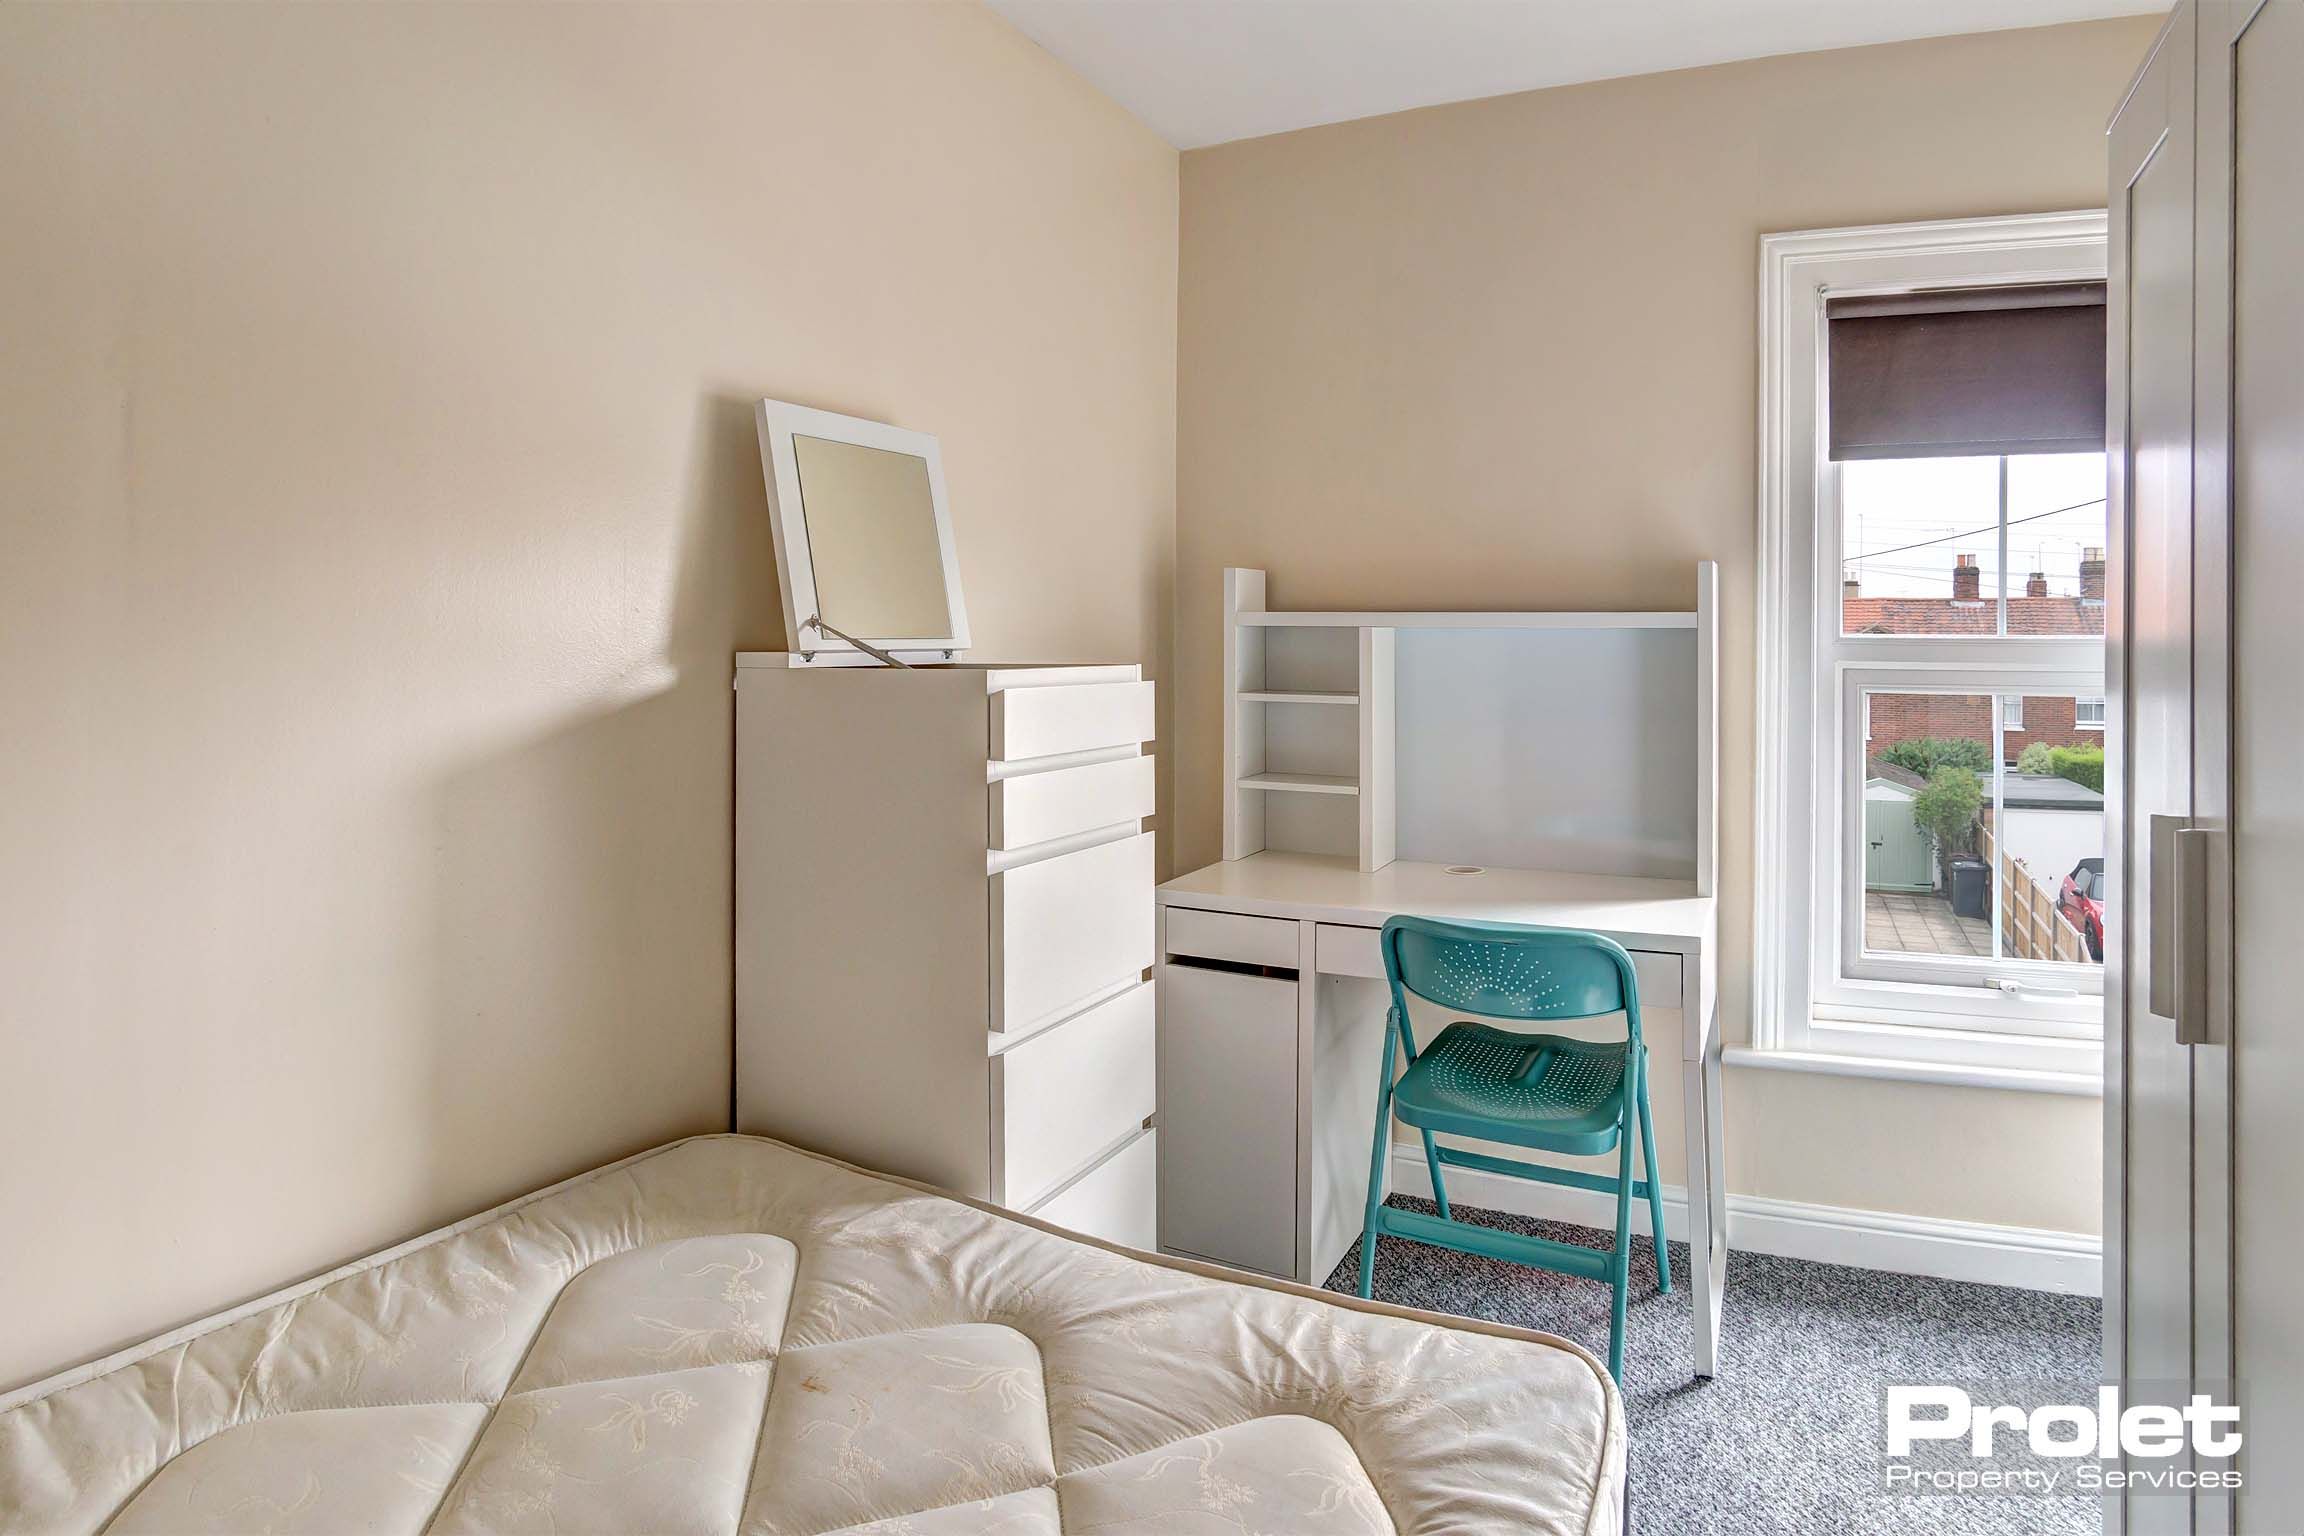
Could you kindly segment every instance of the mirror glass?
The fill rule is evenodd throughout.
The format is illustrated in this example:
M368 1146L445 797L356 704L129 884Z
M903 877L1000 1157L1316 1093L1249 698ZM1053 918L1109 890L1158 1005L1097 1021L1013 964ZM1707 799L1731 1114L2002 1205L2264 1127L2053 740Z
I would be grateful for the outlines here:
M952 633L928 462L920 456L794 433L792 440L810 559L822 621L838 629L868 639L934 637Z

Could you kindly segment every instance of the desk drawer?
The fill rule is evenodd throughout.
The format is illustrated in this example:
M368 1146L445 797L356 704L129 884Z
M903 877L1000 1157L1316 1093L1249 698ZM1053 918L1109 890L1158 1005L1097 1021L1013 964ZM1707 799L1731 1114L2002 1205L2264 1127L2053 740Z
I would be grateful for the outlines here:
M1086 1175L1030 1213L1040 1219L1109 1242L1148 1251L1157 1249L1158 1131L1145 1131Z
M1320 923L1316 928L1316 968L1320 974L1384 979L1385 974L1380 947L1380 929Z
M1678 954L1635 950L1631 954L1643 1010L1678 1010L1682 1007L1681 958Z
M1157 1107L1154 988L1148 981L991 1058L992 1107L1001 1172L995 1195L1005 1205L1026 1210L1101 1153L1141 1128Z
M1322 923L1316 927L1316 968L1319 974L1383 979L1379 929ZM1648 1010L1678 1010L1682 1005L1680 957L1670 952L1630 951L1643 1009Z
M990 948L989 1029L1001 1032L1026 1029L1141 973L1153 961L1153 833L1144 833L990 875Z
M1171 906L1167 910L1166 946L1168 954L1292 970L1300 968L1300 924L1291 920L1263 918Z
M990 696L990 756L1000 760L1017 760L1136 744L1154 738L1154 684L1150 681L1091 683L1009 689Z
M1155 807L1154 757L1142 756L1022 775L994 781L988 787L988 839L991 850L1008 851L1152 815Z

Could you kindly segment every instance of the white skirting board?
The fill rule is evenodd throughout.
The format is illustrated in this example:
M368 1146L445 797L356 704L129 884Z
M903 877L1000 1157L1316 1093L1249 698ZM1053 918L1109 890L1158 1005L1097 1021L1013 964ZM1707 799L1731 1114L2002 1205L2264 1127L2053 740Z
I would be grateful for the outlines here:
M2101 1239L2081 1234L1828 1206L1730 1193L1727 1202L1730 1249L1891 1272L2078 1295L2102 1295ZM1608 1195L1527 1181L1460 1167L1445 1172L1453 1203L1612 1230L1614 1201ZM1392 1190L1402 1195L1430 1198L1430 1178L1421 1150L1411 1144L1394 1146ZM1685 1242L1687 1214L1684 1189L1664 1186L1667 1237ZM1646 1232L1646 1213L1637 1203L1631 1216L1634 1233Z

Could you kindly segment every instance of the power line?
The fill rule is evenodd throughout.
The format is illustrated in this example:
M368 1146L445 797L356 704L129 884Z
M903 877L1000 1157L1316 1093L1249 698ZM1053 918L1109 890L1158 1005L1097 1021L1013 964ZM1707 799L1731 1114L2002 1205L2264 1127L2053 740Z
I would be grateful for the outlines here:
M1848 565L1954 540L1998 533L2002 525L1997 522L1977 529L1952 534L1854 557L1844 557L1842 564ZM2098 497L2082 502L2011 520L2005 525L2010 527L2105 503L2106 497Z

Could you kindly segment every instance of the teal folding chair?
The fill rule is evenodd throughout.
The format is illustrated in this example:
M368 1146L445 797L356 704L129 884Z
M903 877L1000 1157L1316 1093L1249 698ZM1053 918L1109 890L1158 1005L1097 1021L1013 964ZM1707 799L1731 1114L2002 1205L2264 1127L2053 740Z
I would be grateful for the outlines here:
M1371 1296L1377 1237L1384 1234L1606 1282L1613 1288L1608 1370L1621 1382L1632 1199L1648 1200L1660 1291L1672 1288L1660 1204L1636 979L1630 957L1619 945L1595 933L1519 925L1397 916L1385 923L1380 941L1391 998L1361 1258L1359 1296ZM1605 1251L1459 1222L1451 1214L1442 1172L1444 1164L1615 1195L1614 1247ZM1563 1021L1623 1012L1627 1028L1623 1041L1591 1041L1550 1034L1521 1034L1466 1020L1449 1023L1422 1053L1417 1050L1406 1007L1410 994L1445 1008L1510 1020ZM1381 1179L1394 1117L1420 1131L1439 1215L1431 1216L1383 1205ZM1435 1132L1569 1155L1619 1154L1615 1177L1437 1146ZM1631 1178L1635 1112L1646 1179ZM1408 1064L1395 1085L1395 1048Z

